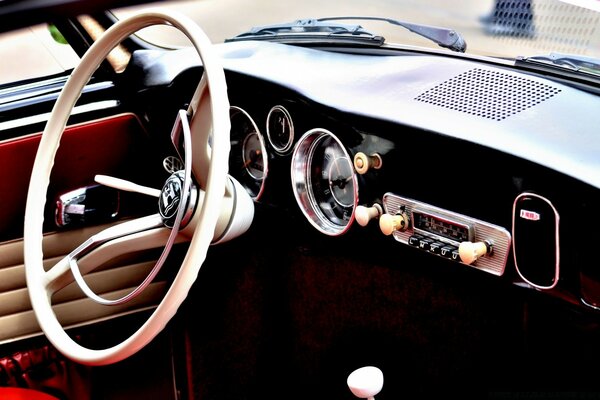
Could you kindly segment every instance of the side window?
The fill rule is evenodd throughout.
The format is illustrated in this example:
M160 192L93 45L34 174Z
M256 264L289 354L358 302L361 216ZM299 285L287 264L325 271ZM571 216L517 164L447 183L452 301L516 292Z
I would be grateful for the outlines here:
M56 74L72 69L80 59L70 46L64 42L59 32L46 24L41 24L29 28L7 32L0 34L0 85L13 82Z

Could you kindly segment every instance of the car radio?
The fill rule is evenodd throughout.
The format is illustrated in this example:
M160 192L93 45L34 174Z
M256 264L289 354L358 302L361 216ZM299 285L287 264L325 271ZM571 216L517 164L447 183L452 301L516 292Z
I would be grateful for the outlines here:
M504 273L505 268L511 244L511 235L505 228L431 205L391 193L386 193L383 198L383 213L379 218L381 231L387 235L391 235L397 241L445 258L500 276Z

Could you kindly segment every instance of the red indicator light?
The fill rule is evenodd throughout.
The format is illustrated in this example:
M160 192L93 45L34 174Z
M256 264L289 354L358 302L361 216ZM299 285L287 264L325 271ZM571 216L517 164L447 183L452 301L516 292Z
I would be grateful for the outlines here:
M520 211L520 216L521 218L533 221L537 221L541 218L540 214L535 212L522 209Z

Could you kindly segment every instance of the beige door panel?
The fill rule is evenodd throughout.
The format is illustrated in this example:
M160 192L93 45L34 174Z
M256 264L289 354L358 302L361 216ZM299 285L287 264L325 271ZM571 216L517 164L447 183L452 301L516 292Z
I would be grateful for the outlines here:
M23 255L23 240L14 240L0 244L0 344L42 334L32 309L26 285ZM79 326L151 308L157 305L167 289L167 284L163 280L152 283L142 294L130 302L117 306L103 306L85 297L74 281L53 295L53 308L59 319L66 327ZM155 255L147 252L140 252L108 260L98 268L86 275L86 280L97 293L109 298L115 296L123 296L136 287L148 274L156 262ZM82 242L82 238L88 238L111 225L98 226L48 234L44 236L44 264L48 267L54 265ZM112 254L119 254L109 249Z

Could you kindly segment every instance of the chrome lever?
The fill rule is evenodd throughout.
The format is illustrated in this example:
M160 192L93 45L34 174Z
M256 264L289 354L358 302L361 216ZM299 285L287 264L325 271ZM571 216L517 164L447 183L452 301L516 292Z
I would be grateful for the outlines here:
M119 214L120 202L119 192L111 188L100 185L92 185L70 191L60 195L56 201L55 222L58 227L62 227L105 222L116 218Z

